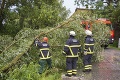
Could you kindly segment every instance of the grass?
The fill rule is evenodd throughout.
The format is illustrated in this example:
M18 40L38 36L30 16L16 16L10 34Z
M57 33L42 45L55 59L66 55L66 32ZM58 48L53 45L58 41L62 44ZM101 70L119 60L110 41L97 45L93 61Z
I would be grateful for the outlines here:
M117 47L119 46L114 46L114 44L110 44L108 47L118 50L120 50L120 48Z

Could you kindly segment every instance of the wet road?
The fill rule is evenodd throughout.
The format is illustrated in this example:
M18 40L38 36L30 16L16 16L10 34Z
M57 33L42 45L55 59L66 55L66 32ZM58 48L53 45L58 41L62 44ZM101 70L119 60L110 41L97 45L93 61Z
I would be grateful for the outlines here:
M117 50L108 48L104 50L103 53L100 54L103 56L103 60L98 63L94 63L93 65L93 69L92 72L88 73L84 73L80 71L82 73L78 74L82 77L81 78L80 80L120 80L120 50Z

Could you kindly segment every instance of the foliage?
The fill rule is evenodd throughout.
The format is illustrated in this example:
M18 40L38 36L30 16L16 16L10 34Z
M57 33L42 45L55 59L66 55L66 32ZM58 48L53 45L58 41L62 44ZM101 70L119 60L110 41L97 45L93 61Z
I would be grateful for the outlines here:
M75 0L76 5L80 6L82 4L84 7L86 4L87 7L85 8L91 9L95 9L94 13L97 14L97 18L103 18L101 17L106 18L107 18L111 20L112 20L113 23L116 24L120 25L119 23L120 21L120 13L119 15L120 11L120 7L119 9L120 5L120 1L118 0Z
M114 10L113 11L111 15L112 17L112 21L117 24L120 25L119 22L120 24L120 13L119 15L120 11L120 7L119 9L120 5L119 4L119 7Z
M93 25L93 33L95 34L94 37L96 40L96 42L99 42L99 44L104 45L108 45L109 43L110 30L109 26L105 26L107 25L100 23L96 23L94 24ZM97 36L100 35L99 37ZM103 31L105 32L102 32Z
M82 56L81 56L83 52L82 53L84 46L84 39L86 35L85 35L84 31L85 31L83 27L80 24L84 14L80 13L81 14L77 14L73 17L70 18L74 20L73 21L57 29L45 34L43 34L39 37L40 41L41 41L44 36L46 36L48 37L50 46L51 46L50 51L52 54L52 60L53 70L49 73L49 71L46 71L44 76L44 73L43 76L42 75L38 75L37 71L39 64L38 66L39 56L38 58L39 52L37 51L39 51L33 44L31 47L31 45L33 42L35 35L37 35L43 32L47 32L55 28L47 27L42 29L34 30L29 28L25 28L20 31L15 37L14 40L16 40L16 43L13 45L2 54L0 54L1 58L0 59L0 67L1 69L5 68L7 64L11 64L9 63L15 58L13 57L19 56L19 55L24 53L24 55L20 57L21 58L17 61L18 63L13 65L8 75L6 75L5 79L19 79L17 78L26 79L39 79L39 78L44 80L45 79L51 78L51 80L54 80L57 76L58 80L60 78L60 74L54 72L54 69L56 72L65 70L65 57L66 56L62 55L62 51L66 41L69 37L69 31L73 30L77 33L76 38L80 41L82 49L78 62L78 69L83 66L82 61ZM93 31L93 34L96 41L95 45L95 49L94 60L92 61L99 61L100 53L102 50L101 45L100 47L101 42L101 38L105 40L107 38L108 40L108 35L106 35L106 33L110 34L103 28L109 29L103 25L99 24L93 24L93 29L94 27L96 31ZM91 15L89 15L84 18L90 20L94 19L94 17L91 18ZM50 75L46 78L45 77L46 74L48 74ZM100 33L103 32L102 34ZM100 35L102 36L97 36ZM103 41L102 43L104 43ZM99 32L96 32L97 31ZM14 71L11 71L12 70ZM52 74L54 75L51 75Z
M7 35L2 35L4 36L0 36L0 52L4 50L4 48L6 48L10 43L11 41L12 43L13 38L11 36Z
M100 18L104 18L109 19L112 23L112 24L114 31L115 34L114 39L115 40L117 41L120 36L119 34L120 24L120 0L75 0L76 5L81 6L81 5L86 6L86 9L91 10L92 8L93 12L91 13L96 14L96 19Z
M120 42L115 40L113 44L109 45L112 47L114 47L118 48L118 43Z
M69 37L69 31L73 30L77 33L76 38L80 41L82 49L80 54L78 55L80 56L77 64L79 70L82 66L82 57L84 45L84 40L85 36L84 29L80 24L81 20L85 19L90 20L90 21L95 20L95 16L91 14L85 13L79 13L69 19L73 19L73 21L57 29L50 32L47 31L49 31L55 28L50 28L55 26L59 21L60 22L66 18L69 11L66 11L66 7L62 7L62 0L50 0L52 1L46 0L14 0L3 0L2 5L3 3L4 9L2 6L0 10L1 11L2 9L2 14L0 13L0 17L2 15L2 16L0 20L0 26L4 27L5 28L0 28L3 32L7 32L7 34L11 34L15 38L13 40L14 44L10 47L0 54L0 71L4 69L10 65L8 64L14 63L12 66L10 66L8 70L8 74L0 73L0 77L2 77L2 79L11 80L19 79L22 80L28 80L32 79L37 80L56 80L54 79L60 80L61 72L62 74L65 70L65 56L61 54L66 41ZM38 48L35 47L33 43L35 36L46 32L48 32L48 33L40 35L39 39L42 40L43 36L47 36L49 38L50 50L51 54L52 52L52 62L53 68L50 70L45 71L42 75L38 75L38 69L41 65L38 65L39 57L39 52ZM95 53L93 57L93 62L98 61L99 61L100 57L100 52L101 54L102 49L100 45L106 43L107 39L108 39L109 31L108 27L104 25L94 23L93 25L94 31L93 29L93 33L95 40ZM11 44L12 38L10 37L2 37L0 40L3 42L6 41L6 43L4 44L3 45L1 49L3 50L3 48ZM15 6L15 9L11 9L12 6ZM11 38L7 41L6 40L6 38ZM4 25L3 25L2 21L5 21ZM13 62L17 62L17 65L16 63ZM8 42L10 43L6 44ZM102 36L97 36L100 35ZM18 59L15 58L17 57Z
M68 13L71 11L67 10L66 11L66 7L62 6L63 2L63 0L50 0L52 1L44 0L46 1L40 0L2 0L0 3L1 3L0 8L0 33L7 34L14 36L15 36L17 32L19 32L22 28L26 27L24 28L40 29L39 28L50 26L48 27L54 27L55 25L56 24L64 20L65 20L68 15Z
M29 79L36 80L56 80L54 79L59 80L60 80L60 76L61 78L60 73L59 71L58 73L58 70L54 68L45 72L45 73L41 75L38 73L38 68L41 67L37 64L35 64L31 62L29 65L24 64L19 68L14 69L14 70L9 72L9 77L5 80L13 80L17 79L22 80L31 80Z
M18 35L16 35L15 39L17 39L15 44L11 47L9 47L11 48L5 51L1 54L0 55L1 56L2 56L0 59L0 64L1 62L0 67L1 67L5 66L3 65L10 62L16 55L20 54L25 51L26 51L29 46L32 42L31 40L34 38L33 33L34 32L30 29L26 29L26 28L22 30L21 30ZM16 37L20 36L19 37L19 38Z

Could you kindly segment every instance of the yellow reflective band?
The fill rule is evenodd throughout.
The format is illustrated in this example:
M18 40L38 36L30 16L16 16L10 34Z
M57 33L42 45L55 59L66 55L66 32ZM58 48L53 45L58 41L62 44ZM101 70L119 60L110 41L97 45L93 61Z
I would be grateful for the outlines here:
M89 48L90 53L91 51L90 46Z
M74 55L72 49L69 47L70 51L72 55L73 57Z
M91 68L92 70L92 65L88 65L90 70Z
M48 59L49 57L48 58L49 54L49 51L48 51L47 56L46 58L44 56L42 50L48 50L50 49L48 48L42 48L44 49L40 49L41 54L43 58L39 58L41 59Z
M72 73L68 73L66 74L72 75Z
M68 70L67 72L72 72L72 70Z
M47 58L49 57L49 53L48 51Z
M42 48L44 49L39 49L42 50L49 50L49 48Z
M69 45L64 45L67 47L69 47Z
M95 45L93 44L83 44L86 45Z
M74 56L76 55L72 56L65 56L68 57L78 57L78 55Z
M87 67L89 67L89 65L84 66Z
M62 53L66 54L63 50Z
M35 45L37 46L37 42Z
M77 74L77 72L72 72L73 74Z
M78 71L75 69L71 70L74 71Z
M82 45L71 45L73 46L68 46L71 47L80 47Z
M74 74L77 74L77 70L72 70L73 75Z
M67 47L68 47L72 55L73 57L74 55L72 51L70 46L68 45L64 45Z
M92 67L92 65L87 65L90 67Z
M88 68L83 68L86 69L90 69Z
M41 50L42 57L45 58L42 52Z
M80 47L82 45L74 45L70 46L68 45L64 45L69 48L70 51L72 56L65 56L68 57L78 57L78 53L76 56L74 55L72 50L71 47Z
M85 68L83 69L89 69L89 65L87 65L83 67Z
M46 58L39 58L42 59L48 59L52 57L48 57Z
M68 45L64 45L67 47L80 47L82 45L74 45L70 46Z
M87 54L93 54L95 52L87 52Z

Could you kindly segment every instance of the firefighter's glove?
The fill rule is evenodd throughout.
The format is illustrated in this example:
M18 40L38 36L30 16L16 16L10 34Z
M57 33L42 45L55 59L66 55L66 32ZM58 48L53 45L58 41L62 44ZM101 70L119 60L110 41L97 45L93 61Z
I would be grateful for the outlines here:
M34 41L34 45L37 46L37 45L39 41L40 40L36 39Z
M87 51L84 51L84 55L87 55Z

